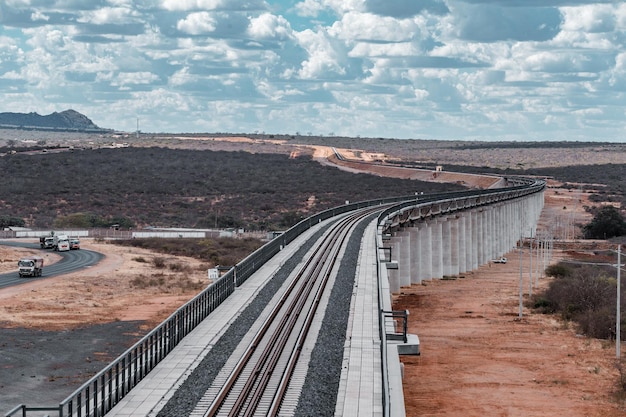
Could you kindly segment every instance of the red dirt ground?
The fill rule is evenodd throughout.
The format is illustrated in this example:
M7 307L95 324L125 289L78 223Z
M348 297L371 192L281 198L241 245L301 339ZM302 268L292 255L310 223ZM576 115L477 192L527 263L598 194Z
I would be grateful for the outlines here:
M401 289L402 293L394 298L394 310L409 310L409 332L419 336L422 356L402 356L405 375L403 383L407 416L441 416L454 417L483 416L523 416L614 417L626 415L624 396L618 389L618 375L615 342L592 339L576 334L574 327L556 317L534 313L525 308L519 319L520 259L518 251L507 254L509 263L485 265L461 279L433 281ZM540 224L554 223L554 214L576 207L576 221L584 221L585 215L581 205L571 198L585 198L555 187L546 191L546 201ZM523 282L524 302L529 296L529 256L527 248L523 258ZM535 291L547 285L549 279L543 277ZM567 254L555 251L552 263Z

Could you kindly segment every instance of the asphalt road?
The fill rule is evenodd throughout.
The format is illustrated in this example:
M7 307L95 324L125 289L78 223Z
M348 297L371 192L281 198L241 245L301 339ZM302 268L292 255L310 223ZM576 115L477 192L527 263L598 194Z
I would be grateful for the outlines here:
M104 256L103 254L88 250L81 249L79 250L73 250L65 252L55 252L63 258L60 261L50 265L44 265L42 277L31 278L29 277L20 278L16 268L14 272L0 274L0 288L21 284L27 281L44 279L65 274L89 267L98 263ZM0 245L22 247L39 249L39 243L9 242L11 241L0 241ZM43 255L51 250L41 250Z

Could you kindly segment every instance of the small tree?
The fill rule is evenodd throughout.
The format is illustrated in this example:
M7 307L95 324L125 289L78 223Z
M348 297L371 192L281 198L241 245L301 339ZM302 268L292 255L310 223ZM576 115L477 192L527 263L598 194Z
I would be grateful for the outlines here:
M545 270L546 275L551 277L558 278L563 278L571 276L572 270L567 266L563 263L559 262L559 263L552 265L548 266Z
M607 205L600 208L590 223L589 223L583 227L584 237L588 239L606 239L626 234L626 222L618 209L611 205Z
M24 227L25 225L25 221L21 218L16 217L12 216L4 215L0 217L0 231L2 228L14 226L19 227Z

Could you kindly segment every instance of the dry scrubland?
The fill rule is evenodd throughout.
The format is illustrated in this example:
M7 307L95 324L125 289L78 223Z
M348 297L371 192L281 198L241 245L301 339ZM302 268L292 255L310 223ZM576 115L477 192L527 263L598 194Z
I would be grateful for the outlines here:
M460 280L432 282L406 288L395 299L395 308L410 309L410 331L421 336L423 357L404 358L407 415L474 416L621 416L625 413L617 388L618 373L615 367L614 350L610 342L588 339L576 334L575 329L553 317L535 314L525 309L523 320L517 320L518 265L513 254L509 254L510 264L486 266ZM139 322L138 332L128 331L117 350L122 350L148 328L168 315L206 283L206 264L199 260L169 257L143 249L118 247L114 245L86 241L86 247L106 253L106 259L98 266L71 276L33 282L0 291L0 318L7 330L19 330L20 337L41 338L41 329L51 329L60 334L76 328L103 332L99 325ZM132 146L178 147L187 149L240 150L259 153L270 152L297 155L330 154L319 145L337 146L365 159L395 159L401 157L414 162L449 165L472 165L476 167L552 167L559 164L626 164L626 153L621 145L598 145L584 147L516 148L476 147L467 150L467 144L431 141L414 143L375 139L342 141L338 138L305 138L298 143L293 138L276 138L272 141L239 138L165 137L153 136L140 138L82 137L46 138L47 145L104 146L113 141L126 141ZM81 346L74 356L75 362L64 364L83 377L54 378L55 372L38 359L24 355L21 363L1 373L14 379L0 382L2 409L18 404L19 393L11 396L6 392L25 381L29 388L43 393L37 403L54 404L87 378L81 367L98 356L99 346ZM590 219L582 207L590 204L587 193L563 188L555 181L549 188L542 223L562 225L563 235L571 235L575 224ZM0 253L0 269L15 263L18 253L4 249ZM0 130L0 140L8 137ZM7 341L0 349L9 348Z

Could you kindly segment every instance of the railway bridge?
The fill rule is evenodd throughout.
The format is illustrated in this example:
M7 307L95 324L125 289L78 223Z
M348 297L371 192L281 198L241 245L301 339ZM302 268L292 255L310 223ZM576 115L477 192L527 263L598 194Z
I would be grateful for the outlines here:
M406 312L393 311L391 299L402 287L428 280L457 276L471 270L513 249L520 238L532 234L543 205L544 181L509 178L504 188L403 197L349 204L322 213L302 221L255 252L217 280L99 373L93 377L54 408L18 406L7 415L25 415L36 410L58 412L58 416L184 416L232 415L228 409L210 413L215 398L220 396L225 382L238 366L238 357L255 344L254 335L281 302L278 296L317 251L322 240L339 242L334 250L337 258L324 268L328 283L320 287L314 301L319 311L306 326L312 338L295 347L304 364L294 366L289 378L292 382L279 406L271 407L273 415L405 416L401 356L407 354L419 354L419 338L406 333ZM328 239L331 229L356 212L362 216L351 222L345 237ZM252 410L246 415L258 415Z

